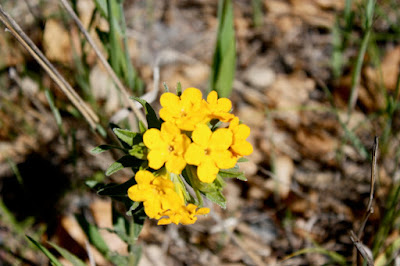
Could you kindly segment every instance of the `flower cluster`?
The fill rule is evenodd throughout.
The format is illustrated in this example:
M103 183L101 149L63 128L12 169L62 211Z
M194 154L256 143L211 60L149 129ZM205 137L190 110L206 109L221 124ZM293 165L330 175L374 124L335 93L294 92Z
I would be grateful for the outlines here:
M239 119L230 113L233 104L226 98L219 98L215 90L209 93L206 100L202 98L201 90L194 88L188 88L179 96L169 92L164 93L160 99L162 108L159 113L160 119L156 115L152 109L147 109L149 129L145 130L143 135L125 130L119 129L114 130L118 138L130 146L129 155L136 158L133 163L137 168L133 169L135 173L135 184L128 189L128 197L133 201L143 203L144 211L149 218L157 219L159 224L192 224L197 220L197 216L208 213L210 209L201 207L202 203L202 194L223 207L225 206L225 200L221 192L224 183L222 179L225 170L225 177L238 177L242 175L235 166L239 158L252 153L253 149L250 143L245 140L250 134L250 127L239 123ZM186 186L191 186L196 195L197 200L187 191ZM137 163L137 159L142 160L143 164ZM147 108L152 108L148 105L143 105Z

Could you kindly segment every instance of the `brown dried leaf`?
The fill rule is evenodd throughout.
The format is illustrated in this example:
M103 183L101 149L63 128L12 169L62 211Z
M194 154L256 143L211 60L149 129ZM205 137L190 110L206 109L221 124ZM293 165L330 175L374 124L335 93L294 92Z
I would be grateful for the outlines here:
M64 63L70 63L72 60L72 54L73 50L71 46L72 42L79 42L79 38L77 38L77 31L72 27L68 32L65 28L59 21L52 19L48 19L46 22L44 31L43 36L43 42L44 50L45 54L48 59ZM78 49L79 46L75 45L75 49Z
M96 199L90 206L90 208L96 223L99 228L106 228L113 229L112 220L112 204L111 200L106 200ZM100 230L99 232L111 250L123 255L127 255L127 244L120 239L117 235L109 232L105 230Z

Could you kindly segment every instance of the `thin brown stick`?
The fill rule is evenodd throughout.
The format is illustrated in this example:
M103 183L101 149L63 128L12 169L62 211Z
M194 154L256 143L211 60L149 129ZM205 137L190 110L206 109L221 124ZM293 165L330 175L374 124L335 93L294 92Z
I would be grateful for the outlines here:
M85 28L76 14L72 8L66 0L59 0L62 4L68 13L72 18L88 42L92 47L99 59L102 64L124 97L125 104L131 108L139 120L146 124L146 121L144 116L138 109L130 98L130 96L127 90L122 83L106 59L103 55L91 36ZM152 89L157 89L156 87Z
M80 112L87 121L92 128L92 129L96 129L96 125L99 121L98 117L90 107L86 105L86 104L67 81L63 77L44 55L32 41L23 31L19 26L12 18L11 16L6 13L0 4L0 20L5 26L9 31L20 43L33 57L44 69L53 80L60 88L68 98Z
M361 240L364 229L369 217L374 211L373 207L374 187L376 176L377 155L378 147L379 143L378 138L379 137L375 136L374 141L372 153L371 173L370 182L370 192L369 199L366 212L364 216L364 218L357 235L360 240Z
M354 244L356 249L353 251L353 261L355 264L358 259L359 258L356 251L357 249L360 255L366 260L368 265L373 265L373 260L368 253L366 253L361 241L364 230L367 222L371 214L374 213L373 205L374 193L374 189L376 177L377 161L377 155L378 151L379 141L377 136L375 136L374 141L372 152L371 172L370 181L370 191L368 204L363 218L359 229L357 235L352 231L350 231L350 237Z
M364 246L360 240L353 231L350 231L350 237L353 243L359 252L366 262L368 266L373 266L374 264L373 260L369 253L367 251Z

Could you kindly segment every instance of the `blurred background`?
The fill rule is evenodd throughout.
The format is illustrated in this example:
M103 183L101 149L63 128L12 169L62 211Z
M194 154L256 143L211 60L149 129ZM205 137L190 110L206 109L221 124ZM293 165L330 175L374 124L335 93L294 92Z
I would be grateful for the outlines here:
M158 97L164 90L163 81L173 91L179 81L183 88L196 87L206 93L211 87L233 101L233 113L251 128L250 140L255 150L240 166L249 181L229 180L224 191L228 202L225 210L211 204L211 213L191 226L157 226L154 221L147 220L137 243L142 249L141 265L353 265L357 260L357 252L350 236L350 230L356 232L377 265L398 265L400 261L399 221L400 177L399 164L400 2L396 0L237 0L228 1L198 0L147 1L141 0L109 1L105 0L72 0L70 5L131 96L144 96L158 110ZM1 8L10 15L93 111L98 119L93 127L38 63L1 23L0 38L0 265L47 265L49 260L25 237L28 235L45 246L65 264L69 264L47 241L57 244L83 260L101 265L116 264L91 244L75 215L81 215L91 224L95 225L111 252L127 254L127 245L107 229L112 227L112 203L109 198L100 196L84 183L89 180L122 183L133 175L128 169L107 178L105 171L120 154L112 151L93 156L90 151L102 143L117 143L107 127L110 122L134 130L134 115L125 94L121 93L61 1L27 0L0 0ZM375 135L379 140L372 214L365 220L371 187L372 149Z

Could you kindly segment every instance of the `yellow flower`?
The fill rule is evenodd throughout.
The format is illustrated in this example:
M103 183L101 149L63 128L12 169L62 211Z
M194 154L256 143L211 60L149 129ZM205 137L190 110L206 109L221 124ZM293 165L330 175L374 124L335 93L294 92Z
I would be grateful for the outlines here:
M207 115L205 107L205 103L202 98L202 94L200 90L195 88L187 88L180 97L172 93L167 92L162 95L160 99L160 103L163 108L160 111L160 117L165 121L173 123L182 130L187 131L193 131L197 123L206 123Z
M203 215L209 213L209 208L202 208L196 209L199 207L193 204L189 204L186 206L181 206L178 210L174 211L169 211L165 212L165 215L170 217L166 218L163 218L159 220L158 225L164 225L172 223L178 224L180 223L186 225L190 224L194 224L197 220L197 215Z
M235 117L231 122L228 128L232 131L233 135L233 139L232 144L230 148L234 156L238 158L244 156L249 155L253 152L253 148L251 144L250 143L246 141L246 139L250 134L250 129L247 125L243 124L239 124L239 118Z
M233 137L232 131L226 128L218 129L213 133L205 124L199 124L193 132L192 135L193 143L190 144L185 154L185 161L189 164L198 166L197 170L197 174L201 182L212 183L215 179L220 169L226 169L234 167L237 161L237 160L228 149L231 146Z
M128 189L128 196L131 200L140 202L144 202L145 212L149 218L159 219L163 216L166 211L177 210L185 203L182 200L174 190L174 186L173 182L168 179L161 177L156 177L150 172L145 170L141 170L136 173L135 179L137 184L133 186Z
M185 135L173 124L169 122L166 122L161 125L161 131L157 129L153 128L146 131L143 136L143 142L150 150L147 156L149 163L149 167L150 167L156 170L161 168L165 164L168 171L179 175L186 165L184 158L184 153L191 142L189 138Z
M209 112L209 117L212 119L217 119L223 122L228 122L234 118L233 114L229 113L232 107L232 105L231 101L227 98L222 98L218 99L218 95L216 91L212 91L208 94L207 99L207 105Z
M209 212L209 208L199 208L193 204L183 205L185 204L184 200L174 189L174 184L171 180L167 178L167 175L155 176L150 172L145 170L141 170L136 173L135 179L137 184L128 189L128 196L132 201L143 202L145 213L150 218L158 219L163 218L157 223L161 225L173 223L192 224L196 222L197 218L196 216L206 214Z

